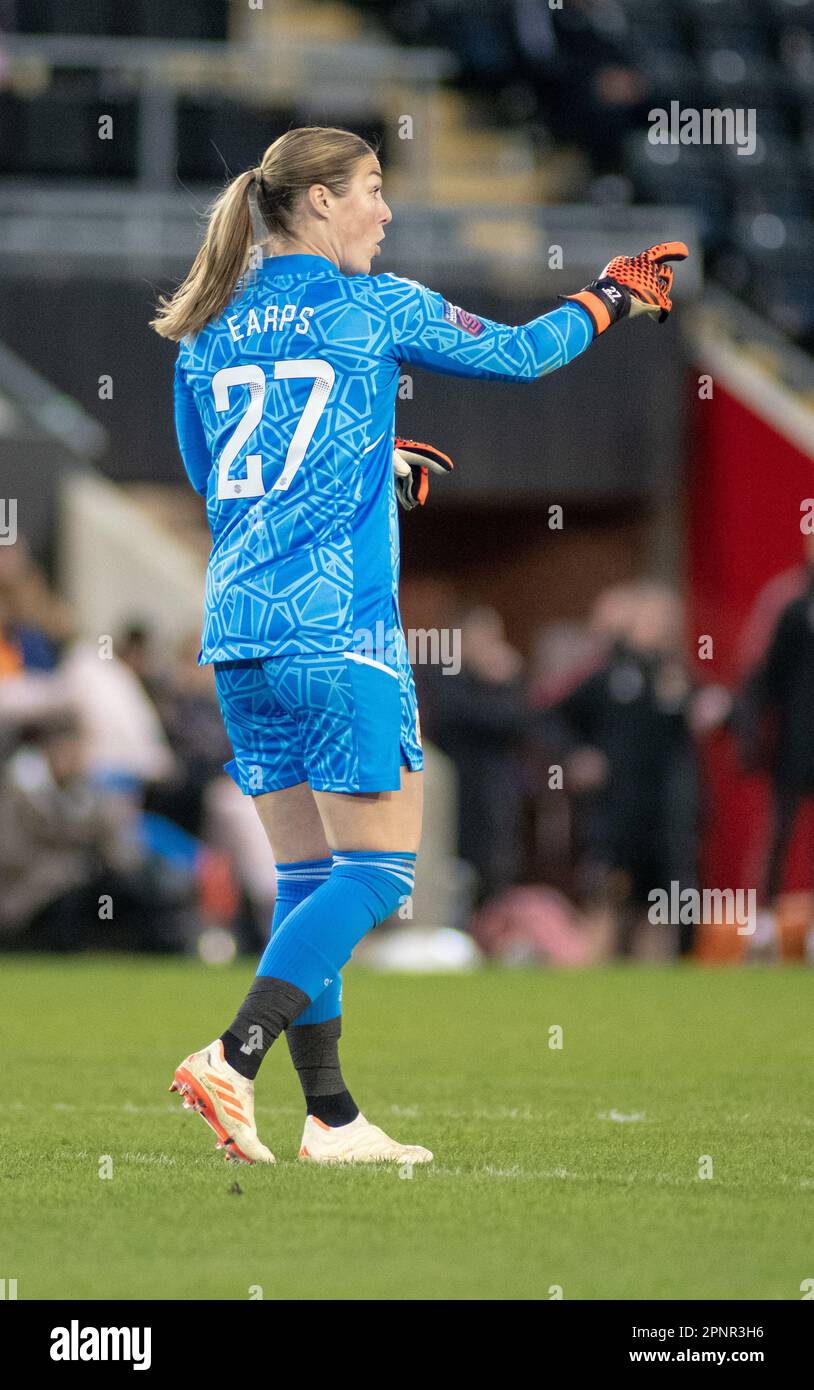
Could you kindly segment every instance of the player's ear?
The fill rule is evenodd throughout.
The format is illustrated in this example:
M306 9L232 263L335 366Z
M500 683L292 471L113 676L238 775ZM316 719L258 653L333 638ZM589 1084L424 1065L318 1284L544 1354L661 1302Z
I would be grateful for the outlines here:
M309 187L307 194L307 200L311 210L321 216L327 215L332 205L333 196L330 190L324 184L314 184Z

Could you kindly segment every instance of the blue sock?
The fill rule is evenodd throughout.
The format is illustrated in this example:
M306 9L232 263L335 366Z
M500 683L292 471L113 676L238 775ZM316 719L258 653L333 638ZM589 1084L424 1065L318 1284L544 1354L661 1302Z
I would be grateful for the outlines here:
M327 880L332 868L332 857L277 865L277 895L271 927L272 938L293 910ZM290 1027L307 1024L321 1023L341 1015L342 984L340 975L294 1020Z
M416 854L408 852L343 851L334 853L331 874L309 896L290 911L279 931L274 931L258 967L257 976L274 978L294 985L308 995L312 1003L335 982L357 943L412 893Z

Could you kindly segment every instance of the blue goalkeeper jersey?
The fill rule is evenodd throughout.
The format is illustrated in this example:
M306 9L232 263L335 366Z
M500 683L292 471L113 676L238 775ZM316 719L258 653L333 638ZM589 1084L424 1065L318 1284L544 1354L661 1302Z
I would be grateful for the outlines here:
M201 663L369 648L376 635L398 630L399 531L392 465L396 399L402 362L443 373L496 380L531 381L566 364L591 344L594 327L585 309L570 302L524 325L510 326L474 316L414 281L389 274L347 276L322 255L296 254L269 258L244 277L223 313L180 345L175 374L175 420L180 449L191 484L204 497L213 541L206 579Z

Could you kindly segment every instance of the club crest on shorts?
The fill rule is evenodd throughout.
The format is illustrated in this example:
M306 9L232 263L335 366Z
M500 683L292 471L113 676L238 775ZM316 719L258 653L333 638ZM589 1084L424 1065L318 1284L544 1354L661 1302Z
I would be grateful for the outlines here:
M444 301L444 316L447 321L458 327L472 336L477 336L484 331L484 325L481 320L474 315L447 301Z

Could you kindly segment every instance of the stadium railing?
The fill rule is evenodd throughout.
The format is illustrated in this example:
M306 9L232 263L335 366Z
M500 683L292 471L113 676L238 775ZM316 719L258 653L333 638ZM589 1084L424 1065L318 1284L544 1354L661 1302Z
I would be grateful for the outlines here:
M700 293L703 275L695 214L692 209L656 205L599 207L587 204L531 205L506 209L490 205L434 206L406 200L395 205L395 217L387 232L387 262L407 275L476 276L479 284L525 290L530 295L555 293L594 277L612 253L637 250L666 238L685 240L691 255L676 278L675 299L692 300ZM138 273L180 273L188 268L200 241L199 213L203 211L209 191L203 187L175 192L146 192L114 186L77 184L44 187L36 181L0 180L0 272L29 274L32 254L48 257L47 271Z

